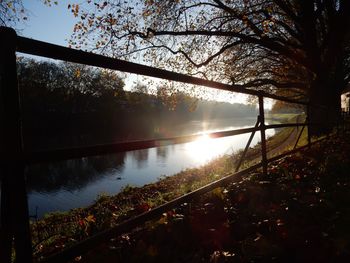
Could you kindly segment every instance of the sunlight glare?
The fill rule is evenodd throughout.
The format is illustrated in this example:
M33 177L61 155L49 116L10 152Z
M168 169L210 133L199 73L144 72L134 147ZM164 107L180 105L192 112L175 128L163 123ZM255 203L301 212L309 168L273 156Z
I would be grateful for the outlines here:
M207 162L215 157L219 156L222 151L223 145L216 140L217 139L210 138L210 136L206 134L204 134L196 140L190 143L186 144L186 149L189 156L197 162L203 164Z
M236 129L239 127L226 127L226 129L222 129L218 130L214 129L203 129L204 131L200 133L200 137L194 141L184 145L185 149L185 153L187 157L194 161L195 164L203 165L216 158L223 155L227 154L231 154L236 150L244 148L249 138L250 134L243 134L235 136L231 136L219 138L214 138L210 137L210 133L221 131L232 130ZM260 139L259 135L254 137L251 146L254 146ZM275 131L271 129L267 131L266 135L270 136L274 135ZM240 128L247 128L251 126L241 126ZM206 123L202 123L203 127L208 126Z

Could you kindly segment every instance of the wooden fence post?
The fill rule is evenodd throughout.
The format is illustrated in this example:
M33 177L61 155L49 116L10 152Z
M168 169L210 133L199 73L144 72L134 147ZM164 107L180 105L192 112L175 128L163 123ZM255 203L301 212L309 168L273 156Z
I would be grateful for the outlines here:
M264 102L262 94L258 96L259 100L259 114L260 122L261 140L261 149L262 159L263 171L263 175L266 176L267 174L267 152L266 141L265 128L266 130L265 123L264 106Z
M1 59L0 64L0 121L1 125L0 130L1 176L1 243L5 249L0 248L0 259L4 262L10 262L12 249L12 244L14 244L16 262L20 263L25 262L32 262L32 247L30 234L27 197L24 173L23 150L19 92L18 87L16 63L16 41L17 37L16 33L12 28L0 27L0 55Z
M235 172L238 172L239 169L244 160L251 143L254 137L256 131L254 130L251 134L249 138L247 143L243 152L235 169ZM260 123L260 119L258 115L257 120L257 121L254 127L254 128L258 128Z
M308 130L307 128L307 137L308 145L309 149L311 147L311 143L310 128L311 127L310 122L310 105L307 105L307 114L306 118L307 126Z

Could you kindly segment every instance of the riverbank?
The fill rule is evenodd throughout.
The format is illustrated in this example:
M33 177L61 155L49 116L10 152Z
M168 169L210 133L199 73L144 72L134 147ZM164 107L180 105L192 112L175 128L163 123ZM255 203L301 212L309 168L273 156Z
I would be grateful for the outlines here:
M204 135L197 140L189 143L162 146L146 149L99 156L94 156L64 161L43 163L30 166L26 169L29 208L30 214L40 219L46 214L55 211L67 211L71 209L88 206L94 203L99 194L116 195L125 185L140 186L158 181L159 177L173 175L189 168L199 167L207 163L214 158L237 151L244 147L250 134L241 135L212 139ZM220 119L190 124L188 134L199 134L204 132L211 132L247 128L253 126L255 120L251 119L241 122L236 119ZM251 146L255 146L259 139L259 132L253 139ZM271 136L276 132L272 129L267 131L267 136ZM246 126L242 125L246 121Z
M350 218L350 176L350 133L343 135L335 135L300 152L273 163L269 167L269 175L265 178L258 172L253 173L248 177L202 196L191 203L191 207L183 206L164 214L162 218L132 232L111 240L107 243L100 246L88 254L78 258L83 262L216 262L347 262L350 256L350 232L348 226Z
M60 250L76 242L119 223L126 219L134 216L198 188L222 177L234 169L240 154L238 153L232 156L225 156L217 159L199 168L191 169L186 170L176 175L163 178L154 184L148 184L141 188L129 186L125 187L121 193L115 196L100 196L94 205L84 208L74 209L68 212L52 213L42 219L31 223L34 245L34 253L37 258L44 257ZM274 145L279 141L286 140L286 135L288 139L291 132L289 128L269 139L268 143ZM251 160L257 163L258 159L254 155L259 152L259 144L248 152L248 159L251 150ZM244 166L250 165L247 161Z

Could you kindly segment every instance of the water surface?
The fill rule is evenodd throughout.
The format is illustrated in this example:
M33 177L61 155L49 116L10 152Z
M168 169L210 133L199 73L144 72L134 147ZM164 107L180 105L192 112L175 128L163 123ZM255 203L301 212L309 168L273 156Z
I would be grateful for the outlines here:
M187 143L126 152L103 156L91 157L59 162L32 166L27 169L29 209L31 215L43 216L47 212L64 211L74 208L88 206L101 194L107 194L112 195L118 193L125 185L140 186L156 181L162 176L169 176L189 168L201 166L216 157L236 151L245 147L250 134L211 139L204 135L196 141ZM227 119L204 122L192 122L180 129L185 130L187 134L194 134L252 127L255 123L255 119L247 119L242 123L235 119ZM256 144L260 139L258 132L253 139L252 145ZM274 130L267 130L267 136L273 135Z

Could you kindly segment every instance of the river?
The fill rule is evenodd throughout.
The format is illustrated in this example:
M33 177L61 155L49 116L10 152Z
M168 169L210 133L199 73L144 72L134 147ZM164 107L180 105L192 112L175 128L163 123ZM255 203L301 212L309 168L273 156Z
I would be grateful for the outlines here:
M186 169L201 166L216 157L242 149L246 144L250 134L244 134L223 138L211 139L204 135L196 141L188 143L152 148L144 150L132 151L103 156L91 157L31 166L26 169L27 178L29 210L31 215L36 215L40 218L46 213L56 211L66 211L73 208L83 207L92 204L100 194L112 195L118 193L124 187L128 185L135 186L141 186L156 181L163 176L169 176ZM243 120L235 119L226 119L203 122L195 121L185 125L187 134L195 134L244 128L254 126L255 118ZM260 141L260 136L258 132L253 138L252 146ZM273 136L274 130L267 130L267 136Z

